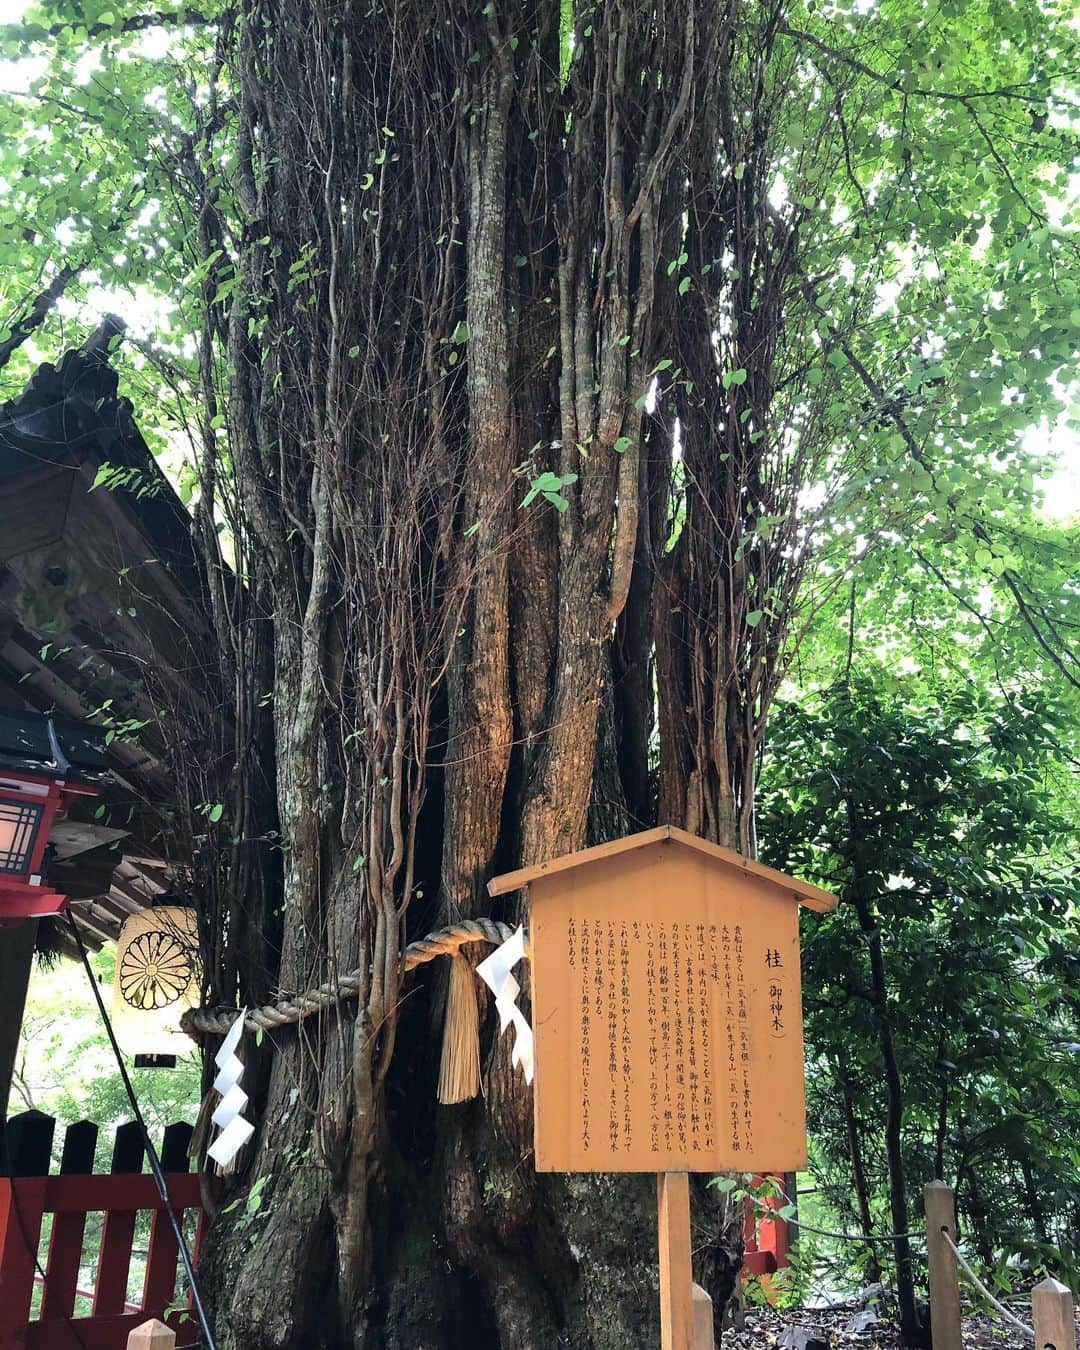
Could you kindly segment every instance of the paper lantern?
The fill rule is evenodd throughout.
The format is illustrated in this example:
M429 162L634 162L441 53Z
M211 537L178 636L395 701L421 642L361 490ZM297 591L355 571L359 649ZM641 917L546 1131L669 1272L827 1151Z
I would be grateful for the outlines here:
M113 1024L120 1047L141 1062L151 1057L171 1057L192 1051L192 1042L178 1027L182 1013L200 1002L200 971L197 918L195 908L173 904L158 905L127 918L118 937L113 1006Z

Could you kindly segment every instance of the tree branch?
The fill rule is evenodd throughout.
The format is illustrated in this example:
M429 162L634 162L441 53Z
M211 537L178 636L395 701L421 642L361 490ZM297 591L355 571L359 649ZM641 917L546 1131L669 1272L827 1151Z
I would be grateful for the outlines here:
M906 88L902 82L894 79L859 60L851 54L831 46L815 35L784 24L779 27L778 32L798 42L805 43L831 59L846 64L876 82L896 92L907 96L929 98L964 104L979 99L1007 98L1042 106L1047 96L1023 92L1031 86L1016 84L989 90L973 90L959 92L918 87Z
M1069 667L1077 662L1075 656L1066 649L1064 655L1053 647L1037 621L1040 616L1049 624L1046 614L1028 603L1021 591L1020 581L1015 572L1007 568L999 576L1014 599L1020 616L1039 647L1067 682L1080 690L1080 680ZM902 415L893 411L889 417L902 437L910 454L929 471L936 487L936 475ZM849 344L839 344L841 349L864 385L882 405L885 400L884 390L854 354ZM993 553L993 544L990 534L979 520L971 517L970 526L973 536ZM956 511L956 503L951 494L946 500L950 510Z
M148 28L178 26L204 26L211 23L212 19L197 9L186 7L176 10L130 16L115 23L93 23L84 27L88 37L94 38L106 35L114 36L144 31ZM48 27L30 23L0 25L0 35L15 43L40 41L46 38L57 38L85 26L73 21L57 22Z
M39 293L25 318L15 322L7 336L0 343L0 370L6 365L14 353L46 319L70 283L82 270L82 264L75 266L63 266L49 284Z

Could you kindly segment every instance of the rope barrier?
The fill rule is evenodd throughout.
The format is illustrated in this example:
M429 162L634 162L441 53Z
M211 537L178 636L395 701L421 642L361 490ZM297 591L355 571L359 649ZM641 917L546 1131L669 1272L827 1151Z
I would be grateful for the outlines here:
M893 1233L877 1235L851 1234L822 1229L805 1223L794 1217L787 1221L792 1228L800 1228L817 1235L857 1244L881 1242L888 1243L900 1239L917 1240L922 1238L923 1234L916 1232L897 1234ZM768 1211L762 1217L768 1217L776 1212Z
M296 1023L358 995L365 972L359 967L336 980L326 982L301 994L250 1010L245 1019L245 1029L253 1032L273 1030ZM454 955L461 946L476 942L498 945L507 940L517 929L506 924L486 918L477 918L439 929L408 945L403 955L404 971L409 971L442 955ZM224 1035L236 1019L239 1009L201 1007L187 1010L180 1019L181 1029L193 1038L207 1034ZM529 950L526 938L526 957Z
M953 1240L947 1229L943 1227L940 1232L956 1257L958 1262L973 1285L1002 1318L1033 1341L1035 1340L1035 1333L1033 1329L1018 1319L986 1288Z
M857 1244L880 1242L887 1243L900 1239L921 1240L925 1236L921 1232L891 1233L877 1235L851 1234L818 1228L793 1217L784 1221L792 1227L803 1229L816 1235ZM794 1202L774 1177L772 1183L777 1194L789 1205L794 1206ZM761 1208L758 1217L779 1217L776 1211L772 1211L760 1201L756 1201L755 1206Z

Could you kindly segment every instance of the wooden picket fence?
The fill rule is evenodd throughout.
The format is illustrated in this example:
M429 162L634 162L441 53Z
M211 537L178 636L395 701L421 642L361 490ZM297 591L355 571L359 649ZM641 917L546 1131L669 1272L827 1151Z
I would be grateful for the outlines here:
M66 1129L58 1173L50 1175L55 1120L32 1110L8 1120L0 1147L0 1348L16 1350L126 1350L129 1334L151 1316L180 1331L179 1345L195 1341L194 1325L183 1312L169 1311L177 1296L178 1243L152 1176L143 1172L144 1151L140 1128L134 1123L119 1126L114 1137L109 1173L93 1173L99 1127L85 1120ZM205 1220L197 1175L190 1174L187 1153L192 1127L181 1121L165 1128L159 1152L172 1208L182 1222L186 1210L197 1214L194 1245L197 1252ZM139 1211L149 1211L149 1236L145 1271L138 1297L129 1302L129 1279ZM87 1243L87 1216L101 1213L100 1240ZM80 1288L80 1270L95 1268L91 1290ZM52 1217L46 1252L39 1254L47 1216ZM89 1312L76 1309L76 1298L91 1302ZM41 1286L40 1305L34 1308L35 1283Z
M954 1192L943 1182L935 1181L924 1189L929 1277L931 1327L934 1350L963 1350L959 1266L956 1248L957 1236ZM1020 1323L1013 1313L998 1304L998 1313L1014 1322L1011 1334L1030 1337L1037 1350L1077 1350L1074 1300L1070 1290L1056 1279L1046 1278L1032 1290L1031 1308L1033 1328ZM982 1290L992 1302L996 1302L988 1291Z

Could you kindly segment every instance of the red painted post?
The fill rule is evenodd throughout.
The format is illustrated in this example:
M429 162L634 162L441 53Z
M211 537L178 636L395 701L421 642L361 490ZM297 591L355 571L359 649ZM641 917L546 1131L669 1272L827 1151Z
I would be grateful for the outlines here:
M0 1346L13 1347L20 1345L30 1314L47 1179L43 1177L22 1177L14 1179L0 1178Z
M121 1313L126 1299L132 1244L139 1205L133 1197L124 1209L112 1208L106 1213L102 1233L93 1311L93 1315ZM117 1127L114 1145L111 1171L126 1191L125 1180L129 1185L140 1179L144 1149L141 1129L135 1121Z
M48 1195L45 1201L54 1212L41 1310L41 1320L70 1318L74 1312L87 1212L77 1209L68 1211L56 1209ZM92 1174L98 1128L90 1121L80 1121L67 1128L60 1168L60 1176Z
M167 1211L163 1208L153 1212L145 1280L142 1298L142 1307L148 1313L160 1316L172 1302L175 1291L179 1248ZM182 1211L175 1212L178 1221L182 1220Z
M106 1213L102 1234L94 1301L92 1311L94 1316L106 1314L122 1313L127 1299L127 1289L132 1245L137 1214L135 1210L123 1211L113 1210Z
M772 1253L777 1269L789 1265L790 1256L790 1229L787 1221L777 1215L776 1217L762 1218L759 1224L761 1246ZM781 1196L768 1196L765 1201L766 1207L774 1213L782 1208L785 1202Z
M42 1319L71 1317L74 1313L86 1218L85 1212L77 1213L57 1213L54 1217L45 1272L44 1287L40 1314Z

